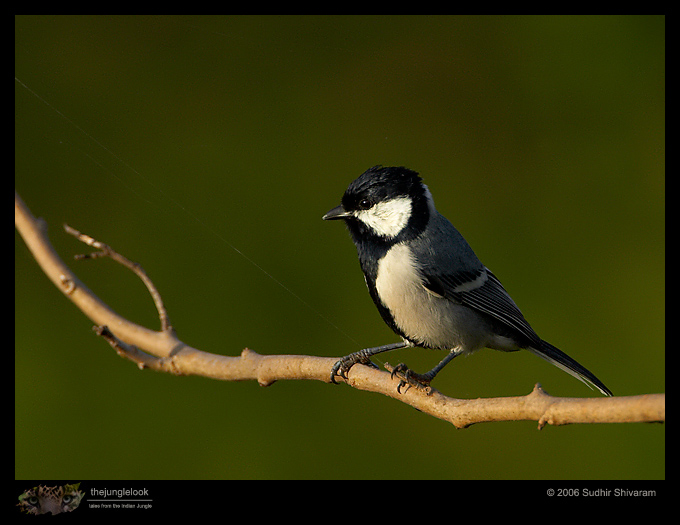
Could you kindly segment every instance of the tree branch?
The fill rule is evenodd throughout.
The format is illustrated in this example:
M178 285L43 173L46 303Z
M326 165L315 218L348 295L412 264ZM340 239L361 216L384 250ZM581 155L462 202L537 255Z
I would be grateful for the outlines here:
M279 380L304 379L330 382L330 371L337 359L302 355L262 355L245 348L238 357L213 354L190 347L178 338L171 324L159 292L142 268L102 243L66 225L66 232L100 251L80 256L76 259L112 258L136 273L147 287L157 308L161 326L161 331L150 330L120 316L92 292L63 262L50 243L44 221L34 217L15 190L15 226L43 271L59 290L96 324L94 331L112 346L119 355L136 363L140 369L148 368L177 375L194 375L229 381L257 380L260 385L267 386ZM665 422L665 394L660 394L607 398L559 398L550 396L537 384L528 396L466 400L451 398L432 388L428 394L414 388L400 394L396 390L397 381L387 372L357 364L351 369L347 383L354 388L383 394L408 404L423 412L451 423L459 429L481 422L520 420L538 421L539 429L547 424L560 425L573 423L638 422Z

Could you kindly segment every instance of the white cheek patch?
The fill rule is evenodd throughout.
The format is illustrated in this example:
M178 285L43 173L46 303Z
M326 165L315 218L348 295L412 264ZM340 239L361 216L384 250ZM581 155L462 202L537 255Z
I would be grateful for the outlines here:
M392 238L399 234L406 225L411 217L412 207L411 199L407 197L399 197L391 200L378 203L368 210L360 210L354 213L357 218L373 230L377 234L388 238Z

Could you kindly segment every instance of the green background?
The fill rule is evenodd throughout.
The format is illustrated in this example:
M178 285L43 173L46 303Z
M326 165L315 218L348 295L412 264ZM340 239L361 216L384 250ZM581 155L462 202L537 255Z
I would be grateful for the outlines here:
M366 291L353 246L342 224L322 222L321 216L337 204L350 181L374 164L407 166L422 173L440 211L454 223L506 287L539 334L584 364L619 396L665 391L665 17L165 17L19 16L15 23L15 104L15 186L33 213L46 219L54 247L90 288L122 315L155 329L159 326L152 302L138 278L109 260L71 261L71 255L88 251L60 229L65 221L142 264L161 291L180 339L205 351L235 356L246 346L260 353L333 356L398 340L381 320ZM91 332L91 323L46 279L15 232L15 477L36 479L267 478L648 479L665 478L665 426L653 424L577 425L536 431L536 422L487 423L460 430L386 397L313 381L279 382L269 387L139 371ZM531 354L482 351L448 365L434 385L449 396L468 398L524 395L539 381L554 396L597 396L581 383ZM384 358L424 372L443 355L411 348ZM277 280L273 280L230 247L234 246Z

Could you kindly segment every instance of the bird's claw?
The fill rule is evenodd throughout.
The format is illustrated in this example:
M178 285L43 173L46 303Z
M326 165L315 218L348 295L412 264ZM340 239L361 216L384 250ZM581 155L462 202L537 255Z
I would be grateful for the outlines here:
M336 376L342 377L344 380L348 380L346 374L350 369L344 364L343 359L336 361L331 371L330 381L334 384L337 384L337 381L335 379Z
M402 395L401 388L405 386L407 387L403 393L405 394L413 385L417 390L425 392L428 396L432 394L433 390L430 384L431 379L424 375L419 374L410 370L403 362L394 367L392 367L389 363L385 363L385 367L390 371L392 380L396 376L400 381L397 387L397 392Z
M356 353L354 354L350 354L342 358L335 363L331 371L330 381L335 384L337 384L335 379L337 375L347 382L348 379L347 374L354 364L359 363L378 370L378 367L366 357Z

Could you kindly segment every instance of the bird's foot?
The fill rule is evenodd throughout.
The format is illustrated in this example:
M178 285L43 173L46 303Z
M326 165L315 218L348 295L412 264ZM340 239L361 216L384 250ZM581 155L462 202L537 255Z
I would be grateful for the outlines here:
M394 367L388 363L385 363L385 367L391 374L391 378L397 377L400 381L397 387L397 392L402 395L401 388L405 386L407 387L404 393L406 393L411 387L415 387L418 390L424 392L428 395L432 395L433 389L430 385L431 379L427 374L419 374L411 370L403 363L401 363Z
M353 366L358 363L374 368L379 369L376 365L370 361L363 351L359 351L348 355L342 358L335 363L331 371L330 381L335 384L337 384L335 379L337 375L347 381L347 374L352 367Z

